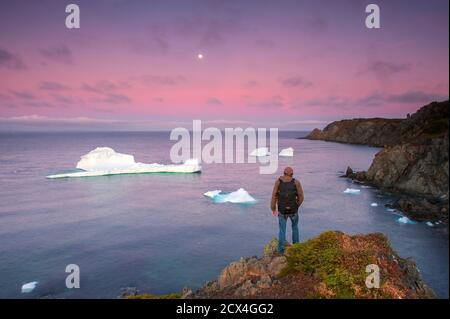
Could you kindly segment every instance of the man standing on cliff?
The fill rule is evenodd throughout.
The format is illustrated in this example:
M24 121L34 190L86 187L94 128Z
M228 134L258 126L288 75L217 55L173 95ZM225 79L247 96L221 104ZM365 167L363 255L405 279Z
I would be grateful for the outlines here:
M284 175L279 177L275 183L272 194L271 203L271 208L273 216L278 216L279 222L278 252L283 253L286 234L287 219L290 218L292 225L292 243L299 243L299 239L298 220L299 222L298 210L304 199L303 191L300 182L293 177L293 169L290 167L286 167L284 171ZM278 213L276 209L276 208L278 208Z

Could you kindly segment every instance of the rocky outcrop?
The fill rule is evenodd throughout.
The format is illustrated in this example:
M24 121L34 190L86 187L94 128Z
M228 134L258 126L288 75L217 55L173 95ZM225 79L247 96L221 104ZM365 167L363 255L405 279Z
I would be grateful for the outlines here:
M449 126L449 101L439 103L434 102L421 108L417 112L403 120L395 120L395 128L388 130L373 125L372 129L379 130L385 134L384 147L375 157L367 172L355 172L347 170L346 177L378 187L385 191L398 194L400 198L392 205L400 210L413 219L422 221L429 220L442 220L448 224L449 172L449 142L448 138ZM317 131L310 134L314 137L320 137L326 132L327 139L341 142L346 141L353 143L364 141L369 137L377 136L376 140L361 144L380 145L379 132L366 133L363 137L356 137L357 132L362 133L360 120L349 120L350 124L341 124L346 121L335 122L326 127L322 133Z
M329 124L322 130L316 128L305 137L305 139L320 140L353 144L359 144L382 147L395 145L408 142L419 143L423 143L430 139L438 136L442 133L448 130L448 101L442 102L433 102L423 107L412 115L408 114L405 119L389 119L379 118L355 119L336 121Z
M381 234L374 234L350 236L338 231L328 231L306 242L292 245L287 248L285 256L275 253L276 239L271 242L262 257L243 258L230 264L222 270L217 280L206 283L201 289L188 295L186 298L335 298L435 298L433 291L421 280L419 272L412 260L400 258L390 247L387 239ZM368 274L365 269L369 265L379 266L380 282L378 288L368 288L366 284Z
M337 121L328 125L322 130L315 128L305 139L320 140L353 144L361 144L373 146L377 146L392 145L396 143L400 140L401 134L400 124L402 123L402 119L392 119L372 118L368 119L357 119Z

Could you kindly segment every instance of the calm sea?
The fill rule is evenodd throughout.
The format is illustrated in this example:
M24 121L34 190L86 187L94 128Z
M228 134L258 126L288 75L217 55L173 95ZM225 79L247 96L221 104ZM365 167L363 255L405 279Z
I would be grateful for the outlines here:
M175 143L169 140L169 133L4 133L0 134L0 298L116 298L123 287L136 287L143 292L159 294L179 291L184 287L198 288L206 281L215 279L223 267L242 256L260 255L264 246L277 232L277 221L271 214L269 207L270 194L277 175L260 175L258 164L203 164L203 173L188 175L166 174L128 175L73 179L47 180L46 175L73 169L80 156L99 146L109 146L119 152L133 154L137 161L168 163L170 147ZM295 157L280 159L278 174L288 165L293 167L296 176L301 180L305 193L305 202L301 209L300 231L302 242L326 230L339 230L353 234L358 233L381 232L387 235L392 245L402 257L414 257L424 279L441 297L448 297L449 267L448 232L422 224L408 225L397 223L399 216L386 210L383 205L391 198L381 197L374 189L362 189L360 195L342 194L347 187L358 187L349 181L339 177L349 164L354 169L367 169L378 148L294 139L304 134L300 132L280 132L280 147L294 147ZM259 201L254 205L215 204L201 194L209 190L235 191L242 186ZM67 289L65 285L65 269L67 264L78 264L81 274L81 289ZM39 281L37 288L29 294L21 294L21 285L32 281ZM370 207L373 202L379 203L379 207Z

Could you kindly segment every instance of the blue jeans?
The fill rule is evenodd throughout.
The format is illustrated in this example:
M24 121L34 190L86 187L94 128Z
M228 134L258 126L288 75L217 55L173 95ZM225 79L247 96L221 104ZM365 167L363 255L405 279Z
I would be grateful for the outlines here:
M297 212L295 215L290 215L286 216L280 213L278 214L279 224L279 228L278 249L278 253L282 253L284 249L284 244L286 240L286 231L287 221L288 217L291 221L292 225L292 240L293 244L299 242L299 231L298 226L299 216Z

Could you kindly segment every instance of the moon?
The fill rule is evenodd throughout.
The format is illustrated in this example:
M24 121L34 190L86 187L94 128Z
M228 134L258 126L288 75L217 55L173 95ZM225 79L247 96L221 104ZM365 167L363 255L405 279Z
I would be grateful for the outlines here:
M203 57L203 54L199 53L197 56L197 57L199 60L203 59L204 55Z

